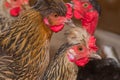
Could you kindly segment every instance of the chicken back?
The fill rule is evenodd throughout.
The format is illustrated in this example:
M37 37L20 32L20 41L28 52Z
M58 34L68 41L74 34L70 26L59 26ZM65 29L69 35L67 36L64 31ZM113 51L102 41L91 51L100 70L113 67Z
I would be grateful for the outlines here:
M49 43L52 35L52 31L50 28L51 25L52 26L61 24L61 23L58 24L59 16L61 17L65 16L66 12L66 8L63 1L59 0L39 0L38 1L35 7L29 9L29 10L24 11L15 21L11 22L11 23L8 28L1 28L0 39L0 53L4 53L1 55L0 56L0 79L17 80L41 80L42 77L49 62ZM50 25L48 25L44 22L44 18L47 18ZM43 6L48 8L43 9ZM59 2L62 5L58 5ZM50 1L49 6L48 3L49 1ZM41 2L45 4L44 6ZM55 1L55 4L52 3L54 3ZM38 5L39 4L40 4L42 5ZM53 19L54 17L54 21ZM58 4L57 2L58 1ZM42 9L41 7L42 6ZM44 13L46 14L43 14Z

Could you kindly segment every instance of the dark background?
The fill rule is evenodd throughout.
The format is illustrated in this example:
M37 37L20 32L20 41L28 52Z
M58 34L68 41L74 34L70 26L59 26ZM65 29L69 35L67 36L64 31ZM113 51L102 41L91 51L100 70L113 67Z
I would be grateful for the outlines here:
M110 31L115 33L120 34L120 0L98 0L101 6L102 10L102 14L99 20L98 28L99 28Z

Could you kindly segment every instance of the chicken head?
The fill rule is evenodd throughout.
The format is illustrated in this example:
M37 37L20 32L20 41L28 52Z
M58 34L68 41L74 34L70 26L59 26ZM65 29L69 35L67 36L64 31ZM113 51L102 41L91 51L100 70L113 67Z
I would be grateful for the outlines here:
M58 32L62 30L64 26L65 23L75 25L71 22L72 14L72 7L68 4L66 4L67 11L65 15L66 16L60 15L57 13L52 13L46 17L44 19L45 24L47 24L53 32Z
M4 4L6 8L9 12L10 15L14 17L15 17L19 16L20 12L21 12L22 8L23 5L28 4L28 0L6 0L4 3Z
M73 14L74 12L74 17L79 20L81 20L83 28L85 28L91 35L94 34L98 21L99 14L100 10L100 8L96 1L97 0L73 0L74 6L74 10Z
M72 28L65 33L67 36L68 43L72 45L72 47L71 47L67 50L67 54L68 58L71 62L73 62L79 66L83 66L89 62L89 60L93 59L92 58L98 59L102 58L100 56L96 54L97 49L98 49L95 43L96 41L95 37L90 35L85 29L79 27L75 27L73 28Z

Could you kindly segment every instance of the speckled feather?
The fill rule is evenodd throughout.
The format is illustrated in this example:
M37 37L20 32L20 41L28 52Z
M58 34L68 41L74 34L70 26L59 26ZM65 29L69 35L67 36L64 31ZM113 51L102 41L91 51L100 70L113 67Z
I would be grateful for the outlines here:
M39 7L41 7L41 8L38 9L37 8L33 7L33 9L28 10L22 13L20 17L17 20L10 22L10 25L7 24L8 25L7 28L4 27L6 24L1 26L0 29L0 68L0 79L15 80L41 80L42 77L47 66L48 66L49 60L49 45L50 39L52 35L52 31L48 28L43 21L44 16L48 16L50 14L44 14L44 15L41 13L58 13L58 17L60 15L65 15L66 11L64 3L60 0L50 0L57 3L53 4L51 2L51 8L48 8L51 10L42 9L42 12L41 9L43 6L44 5L44 7L48 7L49 6L43 4L38 6ZM57 1L62 2L61 4L63 5L58 5ZM44 2L46 0L40 0ZM52 7L53 5L57 7ZM3 69L2 66L5 66ZM36 12L36 8L37 10ZM59 10L61 11L58 11Z
M17 21L13 22L9 29L3 30L1 34L0 35L0 46L2 47L1 52L5 51L6 55L5 55L1 57L5 57L4 61L11 61L7 63L11 66L9 66L8 66L5 64L0 64L1 65L7 66L8 69L10 67L11 69L12 70L8 70L8 73L14 74L14 77L11 78L11 76L6 76L10 74L8 74L1 76L0 79L7 77L8 79L13 80L40 80L41 77L43 73L46 68L49 61L49 41L51 37L52 33L49 28L48 29L44 23L43 24L42 18L40 15L40 13L32 9L27 11L21 15ZM4 70L0 70L0 74L5 73ZM10 58L7 57L12 57L12 61Z
M70 45L69 46L67 42L66 44L62 45L58 51L53 59L53 61L52 59L44 75L43 80L76 80L77 75L76 75L78 71L78 69L76 65L76 64L73 63L69 61L67 56L66 53L67 49L71 46Z

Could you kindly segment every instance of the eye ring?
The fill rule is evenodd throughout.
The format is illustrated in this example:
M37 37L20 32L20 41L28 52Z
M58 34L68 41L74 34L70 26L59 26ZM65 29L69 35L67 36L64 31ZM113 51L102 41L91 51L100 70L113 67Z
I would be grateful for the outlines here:
M84 3L83 6L85 8L87 8L89 4L88 3Z

